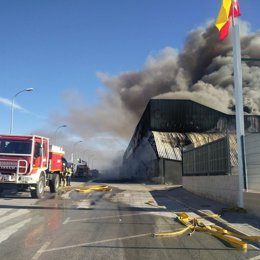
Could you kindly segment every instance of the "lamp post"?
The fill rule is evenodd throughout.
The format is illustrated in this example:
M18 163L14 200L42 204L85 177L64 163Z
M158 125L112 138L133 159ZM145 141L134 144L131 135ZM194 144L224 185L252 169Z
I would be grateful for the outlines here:
M89 152L89 149L85 149L83 152L83 157L85 162L86 161L88 164L88 156L87 152Z
M94 154L92 154L90 155L88 161L89 159L89 167L93 168L93 164Z
M33 91L33 88L27 88L25 89L20 91L15 94L12 99L11 113L11 117L10 130L10 134L12 134L13 130L13 122L14 106L14 101L16 96L23 92L26 92Z
M74 163L74 152L76 145L84 141L81 140L76 142L75 142L73 146L71 157L71 162Z
M94 156L92 159L92 169L94 169L94 162L96 159Z
M58 129L55 130L54 137L54 143L56 143L56 141L57 133L60 128L64 128L68 126L66 125L62 125L56 128Z

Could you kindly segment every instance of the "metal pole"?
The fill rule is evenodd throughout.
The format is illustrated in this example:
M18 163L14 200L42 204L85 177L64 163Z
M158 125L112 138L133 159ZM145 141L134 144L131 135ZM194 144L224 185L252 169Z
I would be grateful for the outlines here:
M75 143L74 143L71 156L71 162L74 163L74 154L75 146L80 143L84 141L81 140L79 141L78 141Z
M93 158L92 161L92 169L94 169L94 164L95 158Z
M89 167L92 168L93 166L93 160L94 156L92 153L89 157L88 162L89 160ZM92 161L91 162L91 160L92 160Z
M54 145L56 142L57 133L60 128L67 127L67 125L62 125L56 128L58 129L55 130L54 137Z
M14 106L14 101L15 95L12 100L11 115L10 131L10 134L12 134L13 128L13 120Z
M239 28L237 24L233 24L232 32L233 54L234 80L235 97L236 103L235 102L236 111L236 133L237 137L238 159L239 185L239 189L238 204L239 207L243 208L244 204L243 193L246 188L244 181L244 176L246 176L246 171L244 153L244 138L245 134L244 129L244 123L243 102L242 81L241 58L241 51L239 33Z
M86 149L83 153L84 161L86 161L88 165L88 157L87 151L88 153L89 149Z
M13 130L13 122L14 106L14 101L16 96L23 92L29 91L33 91L33 88L27 88L25 89L20 91L14 95L12 99L11 114L10 130L10 134L12 134Z

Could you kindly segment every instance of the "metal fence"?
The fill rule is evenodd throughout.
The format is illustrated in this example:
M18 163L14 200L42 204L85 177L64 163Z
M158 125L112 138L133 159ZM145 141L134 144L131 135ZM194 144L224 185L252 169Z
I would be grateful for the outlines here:
M245 149L246 155L247 175L247 186L248 190L250 190L260 192L260 134L258 133L254 133L250 134L245 135Z
M183 176L206 175L225 175L230 174L231 170L230 163L230 153L229 138L225 137L210 143L192 149L187 151L183 150Z

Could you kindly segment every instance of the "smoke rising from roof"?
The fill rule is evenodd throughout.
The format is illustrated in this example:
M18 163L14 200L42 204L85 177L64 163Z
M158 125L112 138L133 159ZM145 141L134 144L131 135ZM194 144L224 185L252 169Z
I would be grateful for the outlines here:
M161 98L166 96L174 98L182 96L183 98L194 97L199 102L208 103L223 111L230 112L234 105L233 80L233 71L232 48L230 39L220 43L217 31L213 23L206 28L199 28L189 33L183 50L179 53L175 50L169 47L160 51L157 56L149 57L142 71L136 72L126 72L114 77L101 74L100 77L103 82L111 91L110 95L116 95L121 102L124 109L139 118L150 98L157 96ZM245 105L254 113L260 113L260 79L259 75L260 71L260 64L256 62L242 63L243 76L244 98ZM241 21L241 45L242 57L260 57L260 33L249 33L249 27L247 23Z
M100 91L100 103L94 107L89 107L82 103L77 106L71 107L66 116L61 120L73 127L73 131L83 138L87 138L99 135L101 137L107 135L127 140L131 137L136 126L149 100L154 97L161 98L192 98L202 103L207 104L225 112L231 112L234 107L233 78L233 67L231 39L220 42L217 30L213 24L209 24L206 28L199 28L191 31L188 35L183 49L179 52L171 47L167 47L160 51L154 56L149 56L142 71L128 71L115 76L111 76L105 73L98 72L97 75L106 87L106 90ZM249 111L253 113L260 113L260 64L256 62L242 63L243 77L244 101ZM247 22L241 22L240 28L241 34L241 45L242 57L260 58L260 33L251 33Z

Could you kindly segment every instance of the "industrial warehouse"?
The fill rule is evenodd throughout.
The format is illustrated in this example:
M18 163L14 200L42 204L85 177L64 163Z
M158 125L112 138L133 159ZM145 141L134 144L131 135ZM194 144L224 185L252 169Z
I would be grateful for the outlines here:
M122 177L136 180L149 181L157 183L172 184L180 184L196 187L194 180L194 175L198 181L200 176L237 176L237 156L235 116L231 111L221 111L205 105L194 100L180 99L155 99L150 100L136 128L123 158L123 166ZM259 139L260 115L245 114L245 134L251 133ZM203 188L200 183L199 191L203 194ZM255 180L251 179L250 185L254 185ZM189 180L193 183L189 185Z

